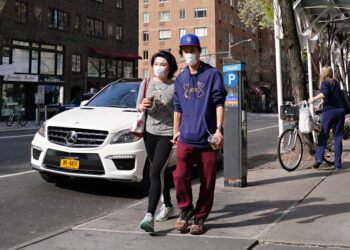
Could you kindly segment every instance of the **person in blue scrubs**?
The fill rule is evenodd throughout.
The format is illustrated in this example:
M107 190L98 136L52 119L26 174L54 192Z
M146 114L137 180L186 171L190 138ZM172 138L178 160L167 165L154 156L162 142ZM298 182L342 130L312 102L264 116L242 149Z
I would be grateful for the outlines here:
M340 86L339 82L333 79L333 72L331 66L327 66L322 68L320 79L321 90L319 94L312 98L307 102L312 105L316 100L323 98L323 104L322 127L319 137L315 158L314 168L318 168L321 164L323 160L323 156L325 149L329 136L330 129L334 127L333 133L335 158L334 165L337 170L342 168L341 160L342 148L342 142L344 127L345 116L344 109L344 105L342 97L343 94Z

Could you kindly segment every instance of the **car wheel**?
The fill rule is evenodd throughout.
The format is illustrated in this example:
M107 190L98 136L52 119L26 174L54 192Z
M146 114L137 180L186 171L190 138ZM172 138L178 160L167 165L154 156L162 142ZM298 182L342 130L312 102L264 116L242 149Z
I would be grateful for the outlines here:
M134 188L135 192L140 195L145 196L149 195L148 194L149 189L150 185L150 166L149 161L147 158L145 164L143 171L143 178L141 182L135 183Z
M63 183L68 181L70 179L68 178L70 177L66 176L55 174L43 172L39 172L41 177L46 181L50 183Z

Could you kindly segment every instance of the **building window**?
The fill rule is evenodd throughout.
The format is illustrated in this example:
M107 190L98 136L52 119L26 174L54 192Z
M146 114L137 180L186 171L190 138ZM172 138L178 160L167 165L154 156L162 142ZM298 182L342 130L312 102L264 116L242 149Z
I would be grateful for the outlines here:
M243 48L246 48L248 43L249 42L243 42L242 45ZM247 37L242 37L242 40L245 41L247 40Z
M159 33L159 40L170 40L171 38L171 31L169 30L160 30Z
M232 15L230 15L230 23L233 27L234 25L234 16Z
M116 27L116 40L121 41L123 37L123 27L118 25Z
M218 11L218 20L221 21L222 17L221 13L222 15L220 8Z
M194 17L197 18L206 18L207 16L207 9L205 8L198 8L194 9Z
M159 21L162 22L169 21L171 20L171 16L170 11L163 11L159 12Z
M31 63L31 74L38 74L38 60L39 62L38 55L38 51L36 51L32 50Z
M261 40L262 38L262 32L260 30L258 33L258 39Z
M143 78L148 78L149 76L149 70L147 69L143 69Z
M251 58L251 64L254 65L256 64L256 59L253 55Z
M233 9L234 7L234 0L230 0L230 5Z
M119 8L123 8L123 0L116 0L116 7Z
M75 23L74 28L78 30L80 29L80 16L76 15L78 16L75 16Z
M144 31L143 34L143 41L149 41L149 32L148 31Z
M179 12L179 19L181 20L185 20L186 16L186 12L185 9L180 9Z
M201 28L196 28L194 29L195 33L195 35L197 35L199 37L207 37L207 28L205 27Z
M256 43L253 39L251 42L251 48L254 50L256 50Z
M27 49L13 48L12 54L13 53L12 57L12 61L14 65L16 74L17 73L29 73L29 49Z
M227 20L227 13L224 13L224 21L226 24Z
M143 23L149 23L149 13L143 13Z
M28 12L27 3L17 1L15 5L17 14L17 19L16 21L20 23L27 23L27 14Z
M184 28L180 28L179 30L179 34L180 38L186 34L186 29Z
M218 39L220 43L222 39L222 33L221 29L218 29Z
M148 50L144 50L143 53L143 60L148 60Z
M242 22L241 27L242 25L242 30L246 30L246 26L244 22Z
M42 51L40 54L40 72L41 74L54 75L55 73L55 53L53 52L46 52Z
M81 70L81 56L76 54L72 54L72 72L80 72Z
M230 32L229 37L230 44L233 44L234 42L234 35L235 34L231 33Z
M242 61L246 63L247 63L247 56L245 55L242 56Z
M98 19L87 18L87 35L94 36L94 37L98 37L102 38L103 36L103 21L97 20Z
M143 4L148 4L149 1L147 0L143 0Z
M225 29L225 41L228 41L228 33Z
M159 3L166 2L170 2L170 0L159 0Z
M99 62L100 64L100 62L99 58L88 57L88 77L99 77L100 67Z
M61 30L68 30L69 26L69 14L66 12L60 11L53 9L49 9L48 12L48 28L51 28Z
M201 52L200 57L204 57L207 56L207 47L202 47L202 51Z

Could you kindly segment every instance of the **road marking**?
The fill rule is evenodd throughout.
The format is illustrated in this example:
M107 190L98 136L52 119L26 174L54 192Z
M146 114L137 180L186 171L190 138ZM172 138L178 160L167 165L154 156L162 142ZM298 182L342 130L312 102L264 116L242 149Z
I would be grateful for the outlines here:
M36 134L32 134L30 135L25 135L11 136L0 137L0 139L7 139L14 138L27 137L31 137L29 136L34 137L35 135Z
M12 177L15 176L22 175L30 173L37 172L35 170L32 170L28 171L19 173L13 174L4 175L0 176L0 180L2 178Z
M273 125L275 126L271 126L257 129L253 130L249 130L248 133L255 132L267 129L277 127L280 125Z

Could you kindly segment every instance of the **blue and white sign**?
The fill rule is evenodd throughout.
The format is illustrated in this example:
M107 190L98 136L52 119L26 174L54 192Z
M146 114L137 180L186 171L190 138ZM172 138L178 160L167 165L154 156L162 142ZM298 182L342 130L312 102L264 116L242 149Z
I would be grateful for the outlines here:
M224 82L227 86L231 87L235 86L238 82L238 76L237 74L233 72L228 72L230 73L226 73L224 77Z
M227 65L223 66L223 70L224 74L225 72L238 71L246 71L246 66L245 64L241 65L243 64L236 64L232 65Z

